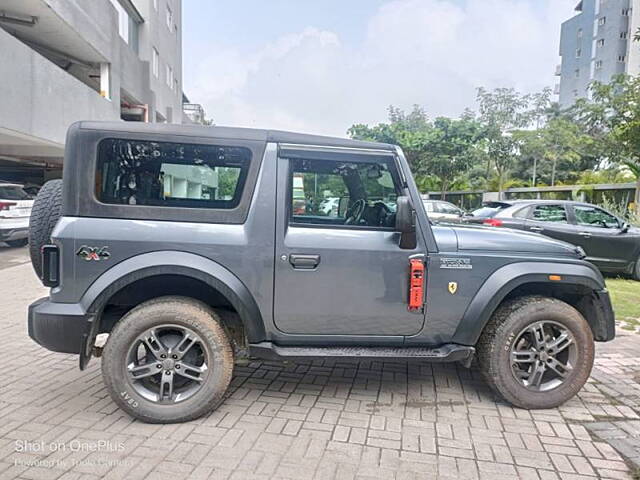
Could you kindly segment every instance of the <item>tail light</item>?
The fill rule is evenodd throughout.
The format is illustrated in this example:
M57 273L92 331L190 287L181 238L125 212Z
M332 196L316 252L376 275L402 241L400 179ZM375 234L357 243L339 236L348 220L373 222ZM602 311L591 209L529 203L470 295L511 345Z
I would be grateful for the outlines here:
M48 287L56 287L59 283L59 251L57 245L45 245L41 247L42 269L42 277L41 279L44 285Z
M503 225L503 224L502 220L491 218L489 219L485 219L483 222L484 225L486 225L494 227L499 227Z
M9 208L18 204L14 202L0 202L0 211L7 210L11 209Z

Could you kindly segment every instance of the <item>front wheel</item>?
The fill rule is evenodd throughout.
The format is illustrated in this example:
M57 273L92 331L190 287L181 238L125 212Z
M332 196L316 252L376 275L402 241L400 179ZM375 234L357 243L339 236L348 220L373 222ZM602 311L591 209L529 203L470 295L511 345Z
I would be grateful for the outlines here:
M511 301L500 307L485 328L477 346L479 363L484 376L491 387L514 406L530 409L543 409L557 407L571 398L582 388L589 376L593 365L595 348L592 332L586 320L575 308L557 299L534 296L530 296Z
M125 315L116 325L109 336L102 356L102 371L105 384L113 400L130 415L149 423L171 423L192 420L209 412L221 402L231 380L234 365L232 348L218 316L206 304L183 297L162 297L141 304Z

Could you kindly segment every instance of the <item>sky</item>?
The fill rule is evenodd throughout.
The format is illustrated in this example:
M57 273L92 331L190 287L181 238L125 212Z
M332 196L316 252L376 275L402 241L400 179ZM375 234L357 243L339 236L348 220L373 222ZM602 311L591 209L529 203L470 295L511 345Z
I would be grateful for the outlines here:
M414 104L422 105L431 118L441 115L457 117L467 108L475 109L476 88L512 87L524 92L533 92L555 84L554 70L559 61L558 51L561 22L573 16L576 0L183 0L183 89L192 102L201 103L216 125L254 127L343 136L353 123L375 124L386 120L389 104L409 111Z

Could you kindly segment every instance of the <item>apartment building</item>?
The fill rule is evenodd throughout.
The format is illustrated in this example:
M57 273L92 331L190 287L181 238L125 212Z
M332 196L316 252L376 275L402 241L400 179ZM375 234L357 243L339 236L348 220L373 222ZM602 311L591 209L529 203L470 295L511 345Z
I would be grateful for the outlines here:
M640 26L640 0L581 0L576 7L577 14L562 24L560 44L561 65L557 67L556 74L561 78L555 93L559 95L559 102L562 107L570 106L579 98L588 98L590 84L594 81L608 82L615 74L626 73L634 75L640 73L640 43L633 41L635 34Z
M71 122L87 119L182 123L182 0L0 0L0 135L0 178L37 183L60 174L66 131Z

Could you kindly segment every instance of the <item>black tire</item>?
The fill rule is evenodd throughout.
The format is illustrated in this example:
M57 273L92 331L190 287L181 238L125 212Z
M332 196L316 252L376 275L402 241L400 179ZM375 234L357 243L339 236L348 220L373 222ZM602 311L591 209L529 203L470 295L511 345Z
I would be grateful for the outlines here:
M183 297L169 296L144 302L127 313L115 326L109 336L102 357L102 370L104 382L114 402L131 416L149 423L170 423L183 422L195 419L211 411L221 403L232 378L234 363L232 347L217 314L202 302ZM208 374L195 393L184 400L166 404L146 398L139 391L130 377L127 367L130 350L138 338L151 328L160 327L167 324L178 325L189 329L194 332L203 340L202 345L208 359ZM152 364L163 360L152 360ZM178 373L174 372L174 377L178 379Z
M633 269L632 274L633 279L637 281L640 281L640 257L639 257L636 262Z
M589 377L593 365L595 349L592 331L583 316L573 307L557 299L538 296L527 296L510 301L499 307L485 328L477 345L478 361L482 373L489 385L506 400L515 406L528 409L544 409L557 407L573 397L583 386ZM547 322L569 332L576 347L570 347L573 357L572 368L569 372L565 371L566 378L551 380L563 382L545 391L537 391L530 386L526 386L516 376L512 367L512 350L527 328L538 322ZM536 361L543 365L547 355L541 359L536 352ZM555 375L555 370L550 370L551 376ZM529 368L533 369L535 365L531 364Z
M28 242L30 245L29 251L32 265L38 277L41 278L42 268L41 250L42 246L51 243L51 234L58 221L61 216L62 200L62 180L58 179L46 182L37 195L32 208L29 224L29 235Z
M4 242L11 247L16 248L27 246L28 241L27 237L23 239L15 240L8 240Z

